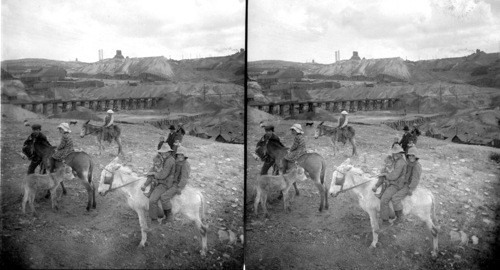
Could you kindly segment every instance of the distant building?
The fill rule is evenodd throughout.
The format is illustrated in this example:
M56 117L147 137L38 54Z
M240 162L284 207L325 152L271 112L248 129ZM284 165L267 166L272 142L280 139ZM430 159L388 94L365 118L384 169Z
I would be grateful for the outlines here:
M124 59L124 55L123 57L121 50L116 50L116 55L112 58L117 59Z
M42 82L46 82L59 81L64 79L67 75L67 71L61 67L54 66L50 67L46 67L36 70L31 70L31 72L23 75L20 78L22 82L29 86L32 86L36 83Z
M357 51L353 51L353 56L349 59L352 60L361 60L361 58L359 56Z

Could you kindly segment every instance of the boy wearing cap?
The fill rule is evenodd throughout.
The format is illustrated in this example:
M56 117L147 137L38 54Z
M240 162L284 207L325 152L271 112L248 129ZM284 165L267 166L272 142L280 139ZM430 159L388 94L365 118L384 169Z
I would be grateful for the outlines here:
M31 162L30 163L27 174L34 174L36 167L42 163L43 159L35 153L32 148L35 143L41 144L45 144L51 146L51 145L47 138L41 131L41 125L37 124L33 124L31 128L32 128L32 132L28 138L27 138L23 144L22 152L26 155Z
M411 134L413 143L416 144L418 139L418 136L422 135L421 134L420 129L419 131L418 127L416 123L414 125L413 123L413 128L411 132L409 133Z
M421 165L418 160L419 160L417 148L415 147L411 147L408 151L407 157L408 157L407 167L405 180L406 180L404 187L407 191L405 195L410 196L412 195L418 185L419 184L422 170Z
M188 181L191 169L188 160L187 161L188 158L186 154L185 148L181 146L179 146L176 153L176 160L174 180L174 184L172 188L176 190L175 194L180 195L182 190L186 185Z
M68 123L62 123L57 127L61 135L61 139L60 143L57 147L55 152L52 156L51 163L51 167L50 172L54 172L56 166L56 162L64 160L65 157L71 153L74 152L74 148L72 140L69 134L71 131Z
M405 125L403 129L404 133L399 143L403 149L405 153L407 153L409 144L412 140L412 136L409 131L409 127Z
M292 163L296 161L299 157L306 153L306 144L305 139L303 135L303 131L300 124L296 123L290 129L292 133L294 136L294 142L292 146L290 148L288 153L283 160L283 173L286 173L288 167L288 163Z
M157 220L158 216L162 216L164 215L168 217L171 211L172 206L171 205L170 199L163 199L170 194L164 194L171 191L173 184L173 180L175 172L175 160L172 154L172 150L168 144L163 144L161 148L157 151L159 152L162 158L163 162L160 171L154 173L154 179L159 183L154 189L150 196L149 203L149 212L151 220ZM161 198L162 208L163 206L164 213L159 213L158 202Z
M389 211L390 213L389 203L392 199L394 209L396 216L396 221L399 222L402 218L402 210L403 208L401 194L407 195L407 191L403 189L405 183L406 171L407 164L404 157L404 151L399 145L395 145L392 149L392 153L395 161L394 169L392 172L385 174L381 174L381 176L385 176L386 180L388 180L388 186L384 192L381 197L380 206L380 216L382 220L382 225L389 225Z
M103 136L105 141L110 141L112 140L112 136L111 134L113 131L114 115L114 111L110 109L107 112L107 114L104 120L103 128L104 136Z

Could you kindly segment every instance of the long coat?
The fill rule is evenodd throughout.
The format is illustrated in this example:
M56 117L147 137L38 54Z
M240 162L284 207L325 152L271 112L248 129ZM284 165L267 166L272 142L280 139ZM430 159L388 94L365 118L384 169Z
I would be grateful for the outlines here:
M177 187L179 189L183 189L186 185L188 181L191 169L186 157L186 159L182 161L177 161L175 167L174 183Z
M172 187L175 173L175 160L172 155L170 155L165 159L164 159L162 167L160 171L155 173L155 178L158 182L159 183L165 185L167 189L171 187Z
M420 181L421 174L422 170L421 165L418 161L412 162L408 162L406 171L405 180L405 185L407 185L409 189L409 190L413 192L416 188Z
M306 153L306 144L304 136L301 134L297 134L294 139L294 142L287 155L285 158L286 159L290 161L295 161L301 156Z
M406 174L407 164L404 158L399 158L396 162L394 166L394 170L386 175L386 179L389 180L389 185L394 185L399 189L403 188L405 184L406 180Z
M68 155L73 152L74 152L74 148L72 140L68 133L66 132L67 133L63 133L61 140L61 141L52 157L53 158L57 160L62 160Z

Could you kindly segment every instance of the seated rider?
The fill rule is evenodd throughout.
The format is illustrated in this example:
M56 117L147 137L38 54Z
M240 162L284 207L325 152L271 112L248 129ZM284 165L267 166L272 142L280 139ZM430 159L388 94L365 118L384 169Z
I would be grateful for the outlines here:
M380 172L381 174L382 175L378 176L378 180L374 187L372 189L373 192L376 192L378 188L382 185L382 188L380 193L375 195L379 198L381 197L384 192L386 188L388 183L385 182L385 178L386 179L384 175L391 173L394 169L395 161L392 155L387 155L385 159L384 160L384 165Z
M103 136L105 141L111 141L112 139L112 135L114 131L114 126L113 128L114 120L114 111L110 109L107 112L107 114L104 120L103 129L104 136Z
M410 141L414 140L411 138L413 137L411 133L409 131L409 127L405 125L403 129L404 133L399 143L399 144L403 149L406 154L407 152L409 147Z
M402 211L403 209L402 200L407 194L408 189L404 188L406 175L407 163L404 156L405 152L399 145L395 145L392 149L392 154L395 161L394 170L387 174L383 174L388 182L388 186L385 190L381 197L380 204L380 217L382 220L382 225L385 226L389 224L389 220L390 212L389 202L392 201L394 211L396 215L396 224L402 220Z
M344 110L344 111L341 112L341 117L339 120L338 128L340 129L340 136L339 140L344 143L346 142L346 128L348 124L348 117L347 119L348 112Z
M35 143L51 146L51 145L47 138L41 131L41 125L37 124L34 124L30 127L32 128L32 132L30 135L25 141L23 145L22 151L28 158L31 162L28 168L27 174L33 174L37 166L41 164L43 160L43 157L37 155L33 148Z
M152 220L156 220L160 217L165 216L167 217L167 221L171 220L171 205L170 198L176 193L176 189L172 189L175 172L175 160L172 154L172 150L168 144L163 144L157 152L161 155L162 163L161 170L155 173L154 174L154 180L158 183L154 189L150 196L149 203L149 215ZM160 212L158 208L158 201L161 200L162 207L163 209L163 213Z
M145 196L149 198L157 184L157 182L154 177L154 175L160 171L161 171L163 165L163 161L164 161L161 153L159 151L156 156L153 159L153 167L148 171L147 175L147 179L143 186L142 185L140 190L145 191L146 187L150 185L151 185L150 189L148 193L145 193Z
M191 169L186 153L185 148L179 145L179 146L175 155L176 156L176 160L174 180L174 184L172 188L176 190L176 195L180 195L182 191L185 187L187 184L189 177Z
M290 129L293 136L294 134L294 140L293 144L289 150L288 154L284 157L283 162L283 174L286 173L288 167L288 163L293 163L301 156L306 153L306 143L303 134L304 133L301 127L301 125L296 123Z
M62 162L66 157L68 155L73 152L74 152L74 148L72 140L69 134L71 131L68 123L62 123L57 127L61 135L61 141L59 145L58 145L54 154L52 155L51 160L51 165L50 172L54 172L56 168L56 162Z

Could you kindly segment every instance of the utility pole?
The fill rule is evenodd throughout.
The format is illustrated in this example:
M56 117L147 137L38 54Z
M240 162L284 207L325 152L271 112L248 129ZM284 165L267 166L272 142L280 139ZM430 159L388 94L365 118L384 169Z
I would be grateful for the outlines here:
M219 113L219 134L221 134L221 113ZM219 98L221 110L222 112L222 95L220 91L219 92Z

